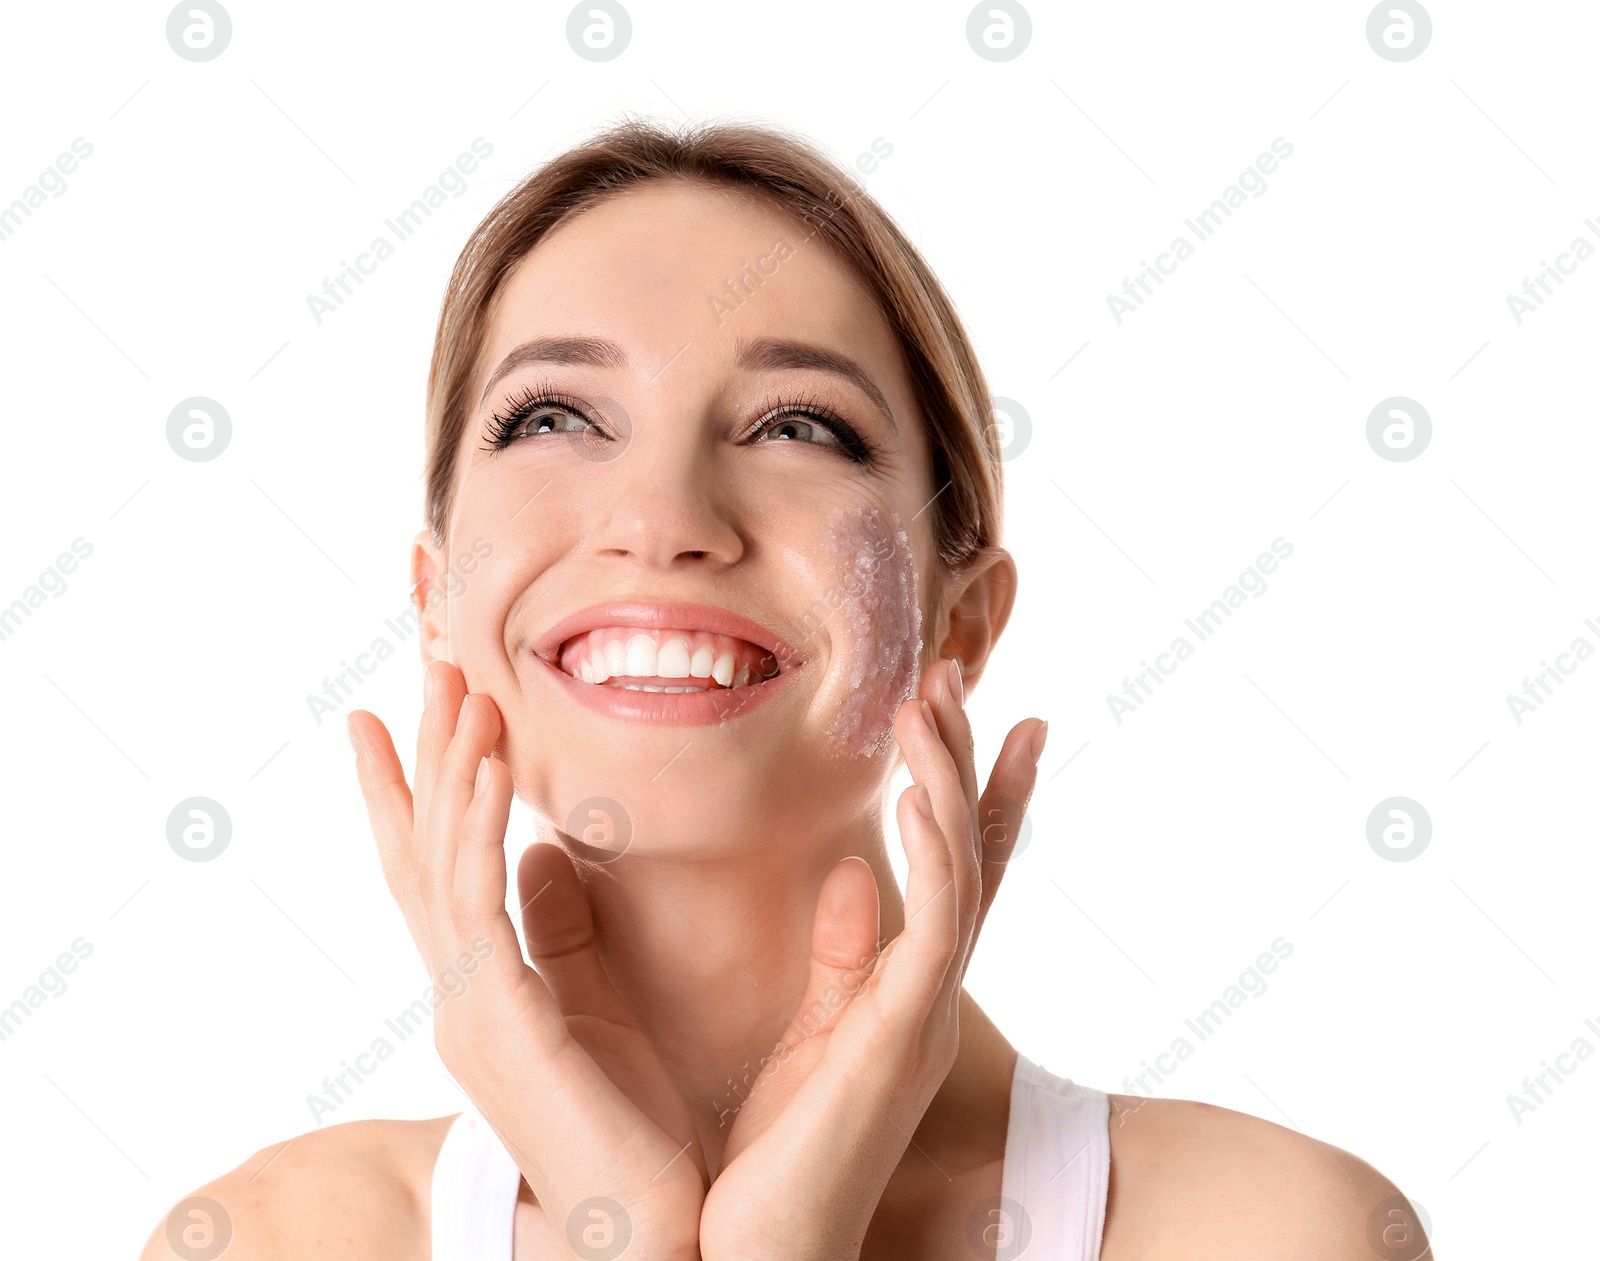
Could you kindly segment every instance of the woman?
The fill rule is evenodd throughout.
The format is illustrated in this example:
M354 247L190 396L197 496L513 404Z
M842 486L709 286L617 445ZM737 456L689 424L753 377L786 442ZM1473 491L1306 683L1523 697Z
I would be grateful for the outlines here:
M388 881L436 984L435 1043L475 1108L453 1118L332 1125L257 1154L158 1227L145 1257L201 1256L227 1228L237 1261L323 1254L481 1261L552 1257L667 1259L890 1258L1423 1257L1427 1249L1394 1185L1354 1156L1262 1120L1198 1103L1112 1096L1053 1075L1013 1049L960 985L1034 784L1046 724L1019 722L981 785L963 707L1009 619L1018 573L1000 545L1001 469L981 369L953 308L913 246L848 176L805 144L775 131L728 125L680 135L629 122L552 161L504 198L467 242L447 290L428 384L427 525L412 551L428 694L410 789L385 727L370 713L350 715L359 775ZM504 834L514 796L550 825L517 868L529 968L508 915ZM914 781L895 804L910 879L902 902L881 830L883 794L902 757Z

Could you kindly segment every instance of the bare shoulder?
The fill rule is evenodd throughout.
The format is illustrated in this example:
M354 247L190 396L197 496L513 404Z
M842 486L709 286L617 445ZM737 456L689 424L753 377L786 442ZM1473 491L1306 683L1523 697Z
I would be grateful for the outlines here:
M1155 1261L1168 1257L1207 1261L1273 1261L1284 1256L1313 1261L1432 1261L1431 1249L1402 1193L1386 1176L1352 1153L1263 1119L1205 1103L1112 1094L1109 1124L1112 1160L1102 1261Z
M434 1162L453 1116L417 1121L367 1120L331 1125L264 1148L232 1170L196 1189L166 1213L153 1229L138 1261L190 1261L222 1243L229 1261L284 1261L323 1254L355 1260L428 1255L431 1180Z

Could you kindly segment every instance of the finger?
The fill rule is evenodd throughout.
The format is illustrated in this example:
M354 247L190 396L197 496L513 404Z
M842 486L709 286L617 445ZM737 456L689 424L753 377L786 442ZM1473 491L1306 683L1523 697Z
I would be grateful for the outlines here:
M463 894L456 885L456 867L478 766L494 746L494 733L499 730L499 712L487 696L468 696L462 700L456 731L434 763L434 791L425 808L419 799L416 815L419 824L413 844L424 921L435 956L453 960L461 949L462 937L458 900Z
M925 789L915 783L901 794L897 803L897 821L908 862L904 928L884 953L889 957L880 967L887 1002L907 1001L924 1010L944 982L959 951L961 919L953 851L935 817L923 812L917 797ZM914 707L906 712L907 722L920 723Z
M413 822L413 798L388 730L376 716L364 710L355 710L347 717L347 728L356 756L356 768L385 879L419 946L425 946L412 852Z
M492 756L482 758L474 797L463 820L454 885L458 937L481 956L480 939L490 944L483 968L505 992L527 995L532 1005L522 1011L550 1046L558 1046L570 1036L556 1002L538 976L528 967L506 906L507 880L504 841L514 791L509 767Z
M448 661L432 661L424 669L425 702L417 736L417 752L414 776L415 818L424 823L429 819L439 763L455 731L463 698L467 691L464 677L459 669Z
M876 966L878 955L879 899L876 881L866 860L853 856L838 861L823 880L813 924L811 969L805 994L785 1035L785 1043L792 1046L834 1027L848 1003L859 993Z
M587 893L566 851L559 845L540 842L528 847L520 859L518 871L519 901L529 957L565 1016L588 1016L633 1027L637 1022L618 994L600 959L592 909Z
M461 824L452 889L457 922L463 937L487 936L497 954L521 964L521 952L512 922L506 910L507 870L504 844L513 792L509 767L490 755L481 759L472 799Z
M1046 725L1041 721L1017 724L1007 736L980 801L978 811L979 847L982 863L980 882L982 887L976 928L973 935L975 940L1015 851L1026 810L1036 785L1038 764L1031 747L1034 737Z
M976 795L968 796L954 757L934 721L930 722L922 707L933 708L920 698L905 703L896 717L895 734L915 783L925 788L931 799L938 830L950 852L949 871L954 881L960 913L959 923L969 931L977 916L980 871L974 839L976 820Z
M937 730L947 747L958 770L961 784L968 801L975 804L978 797L978 786L973 732L965 708L963 680L959 662L954 657L944 659L942 672L931 670L925 673L920 693L934 711Z
M502 725L500 713L493 699L483 692L464 695L459 701L453 734L434 763L432 793L425 809L426 826L418 858L426 862L432 856L446 873L453 871L459 824L475 794L478 769L482 759L492 753Z

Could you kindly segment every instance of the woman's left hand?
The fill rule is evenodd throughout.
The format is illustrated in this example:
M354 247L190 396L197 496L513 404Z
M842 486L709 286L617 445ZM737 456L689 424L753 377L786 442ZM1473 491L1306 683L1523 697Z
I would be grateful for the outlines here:
M867 863L854 857L839 861L822 884L814 924L811 976L800 1008L733 1121L722 1164L702 1207L700 1237L702 1261L855 1260L887 1183L955 1060L959 1042L958 1005L967 963L1012 851L1035 780L1037 760L1029 747L1043 723L1023 723L1011 729L981 798L957 666L950 660L924 673L919 696L901 704L893 729L915 783L898 798L897 818L909 864L905 929L878 953L877 888Z

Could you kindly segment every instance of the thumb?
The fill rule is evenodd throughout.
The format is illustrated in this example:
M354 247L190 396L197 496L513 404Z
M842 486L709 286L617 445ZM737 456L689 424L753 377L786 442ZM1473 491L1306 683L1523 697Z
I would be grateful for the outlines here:
M529 959L555 1000L563 1016L587 1015L629 1026L634 1022L601 963L591 904L567 852L558 845L540 842L527 847L518 866L519 898Z
M787 1040L792 1045L832 1028L844 1009L874 971L878 956L879 899L876 881L866 860L850 855L836 864L823 881L814 918L811 969L806 993L789 1028Z

